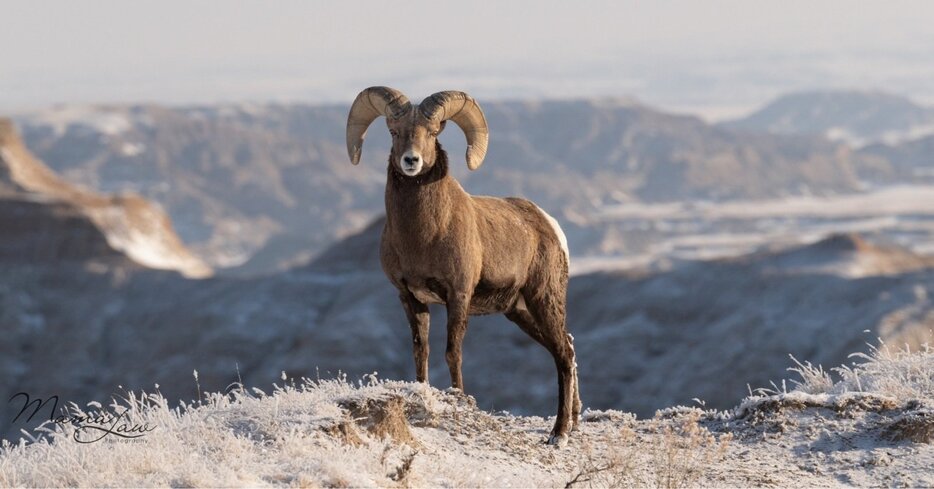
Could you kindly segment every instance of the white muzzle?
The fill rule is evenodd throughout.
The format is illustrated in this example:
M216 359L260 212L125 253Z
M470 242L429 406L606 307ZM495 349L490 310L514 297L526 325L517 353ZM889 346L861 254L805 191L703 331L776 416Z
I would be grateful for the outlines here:
M423 165L423 160L418 152L409 150L404 153L400 159L400 167L403 173L408 176L413 176L417 175L421 172Z

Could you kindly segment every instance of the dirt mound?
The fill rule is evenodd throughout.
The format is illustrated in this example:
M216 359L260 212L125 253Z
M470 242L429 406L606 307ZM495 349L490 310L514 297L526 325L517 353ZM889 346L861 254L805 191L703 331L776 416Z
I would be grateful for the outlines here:
M854 233L836 233L814 244L812 249L828 252L854 252L867 251L877 249L859 235Z
M915 443L925 443L930 444L934 443L934 409L921 407L918 409L909 410L895 418L884 430L885 435L890 439L896 441L909 441Z
M753 421L760 419L770 418L777 414L782 414L789 411L801 411L811 408L829 409L841 415L855 411L868 412L884 412L897 409L900 405L893 399L871 394L851 393L847 395L830 396L826 395L809 395L797 392L787 394L771 396L759 399L754 399L746 402L737 409L737 418Z
M775 251L768 251L752 256L761 261L764 266L795 273L823 273L851 278L858 278L872 276L887 276L934 267L934 258L917 254L905 248L889 243L877 243L856 233L837 233L810 245Z
M322 428L325 433L345 444L353 446L359 446L364 444L363 440L360 435L353 420L343 420L335 424Z
M411 431L406 412L407 403L401 396L392 395L384 398L354 399L341 402L339 406L347 411L352 419L360 426L373 435L379 438L390 438L399 443L414 447L421 446Z

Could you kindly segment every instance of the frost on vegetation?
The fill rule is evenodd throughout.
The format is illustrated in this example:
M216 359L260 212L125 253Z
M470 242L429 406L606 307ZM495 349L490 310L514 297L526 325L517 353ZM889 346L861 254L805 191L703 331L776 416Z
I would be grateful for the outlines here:
M852 392L869 393L901 400L924 399L934 399L934 351L926 342L919 351L913 351L907 345L902 348L893 348L881 341L879 346L870 345L870 353L853 353L849 357L859 359L860 363L855 363L851 366L846 365L831 369L840 376L840 381L834 382L830 373L825 371L819 366L815 367L809 362L802 363L793 358L796 366L789 369L801 377L801 381L793 381L796 390L812 394L826 394L837 395Z
M920 351L913 352L907 345L903 348L893 349L883 343L878 347L873 347L869 355L861 353L852 355L865 361L853 367L845 366L835 369L844 380L834 385L834 392L845 392L849 391L872 392L902 400L915 399L934 399L934 352L928 343L924 344Z
M683 406L660 410L653 419L638 421L628 412L587 410L567 449L556 450L543 444L551 422L545 418L487 414L469 397L457 391L440 391L424 384L378 380L374 373L352 383L345 377L330 380L284 379L269 392L234 384L230 393L199 393L199 401L173 407L159 394L128 394L107 406L91 402L86 408L70 405L69 416L92 416L102 412L125 413L125 423L155 427L136 440L107 436L92 443L76 443L74 425L49 423L32 440L0 446L0 487L119 486L167 486L254 487L258 486L381 487L526 487L692 487L700 485L757 485L755 459L765 455L772 464L801 461L790 440L803 439L820 453L837 453L839 439L855 439L925 465L933 452L915 446L934 443L934 410L932 406L933 351L926 347L919 351L893 350L883 345L858 358L858 364L829 370L794 361L799 380L752 395L730 413ZM846 453L839 456L817 455L823 475L853 467ZM855 415L831 416L804 411L811 407ZM834 482L814 471L810 483ZM780 479L778 485L793 485L798 479ZM862 482L884 484L880 475ZM736 459L742 453L756 453L754 457ZM916 482L928 481L921 471Z
M105 409L111 412L127 412L127 421L156 427L138 439L123 440L110 436L89 444L76 443L69 426L49 425L32 443L4 444L0 451L0 486L243 487L272 486L365 487L582 487L623 485L685 487L696 483L721 457L731 435L714 435L699 423L700 415L694 412L639 424L633 415L616 411L587 411L583 428L572 438L572 448L558 450L544 444L550 422L544 418L489 414L477 408L474 400L457 391L440 391L424 384L377 380L373 374L353 384L345 378L321 381L285 379L269 393L235 384L229 393L200 394L202 400L172 408L160 394L128 394ZM71 414L83 412L72 404ZM99 403L88 407L101 411Z
M611 421L623 424L632 424L636 422L636 418L635 414L612 409L606 410L593 410L587 407L581 415L582 422L594 422Z
M417 447L414 438L400 439L409 428L404 416L431 424L431 413L441 409L435 397L442 394L422 384L370 380L353 385L344 377L332 380L292 380L268 394L256 388L251 392L238 385L229 393L204 393L198 402L171 407L161 394L129 393L102 410L99 403L89 403L87 413L74 403L68 407L67 417L93 416L102 412L121 414L121 422L153 428L134 440L110 434L90 443L77 443L75 424L48 423L15 444L4 441L0 451L0 487L119 486L267 486L271 485L360 486L384 486L396 484L407 476Z
M924 343L919 351L914 351L907 345L902 348L892 348L879 339L879 346L870 345L869 353L854 353L849 356L859 360L851 365L836 367L828 371L809 362L802 362L791 356L795 366L788 369L799 376L800 380L791 380L792 390L784 380L780 388L773 383L771 388L761 388L752 393L734 412L741 414L770 403L803 407L827 407L841 410L856 406L870 410L885 410L912 403L921 404L934 402L934 352L928 343ZM835 382L833 373L839 378Z

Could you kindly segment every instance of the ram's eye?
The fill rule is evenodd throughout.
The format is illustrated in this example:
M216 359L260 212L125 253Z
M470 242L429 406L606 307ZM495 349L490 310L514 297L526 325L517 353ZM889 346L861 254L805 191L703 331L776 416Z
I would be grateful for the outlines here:
M434 131L429 134L433 137L437 137L439 133L440 132Z
M389 130L390 134L394 137L398 135L397 131L393 130Z

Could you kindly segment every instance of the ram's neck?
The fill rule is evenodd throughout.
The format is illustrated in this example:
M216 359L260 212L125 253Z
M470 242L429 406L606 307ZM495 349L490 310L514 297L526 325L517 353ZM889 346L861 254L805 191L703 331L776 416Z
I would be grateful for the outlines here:
M444 233L448 226L452 216L452 202L460 196L452 194L463 191L448 173L447 155L438 144L436 151L436 161L430 171L417 177L408 177L398 172L392 161L395 155L390 155L385 198L387 226L393 236L408 239L415 237L425 242Z

